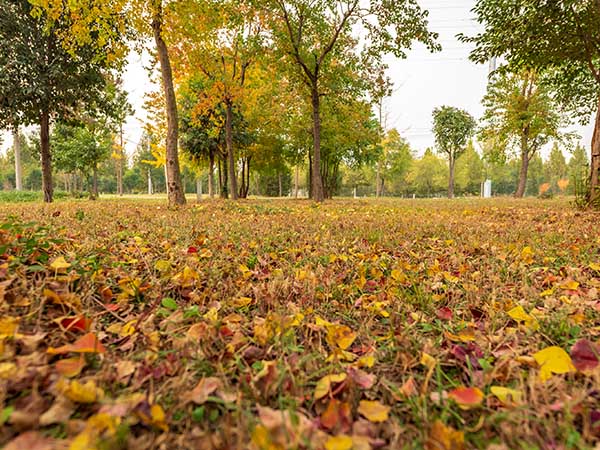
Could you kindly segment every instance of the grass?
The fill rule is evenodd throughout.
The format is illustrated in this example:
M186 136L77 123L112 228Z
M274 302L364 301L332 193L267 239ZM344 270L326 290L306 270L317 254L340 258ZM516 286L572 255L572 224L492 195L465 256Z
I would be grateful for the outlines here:
M347 436L354 448L482 448L492 441L507 448L593 448L600 437L599 422L594 422L600 403L594 391L600 382L598 369L587 374L573 369L542 382L534 353L554 345L569 353L582 338L597 343L600 333L598 213L575 211L566 200L334 200L321 205L292 200L206 201L171 210L159 199L109 199L94 202L78 201L0 205L0 395L1 444L23 438L25 430L33 430L56 445L87 440L103 448L324 448ZM65 370L59 362L78 353L50 354L46 349L74 343L89 330L107 350L84 358L85 364L76 375ZM478 388L484 397L473 404L452 400L455 388ZM502 401L490 391L494 385L518 390L521 402ZM325 375L344 374L320 399L314 392ZM519 304L539 327L514 319L507 313ZM364 410L364 401L375 401L387 413L377 417ZM69 329L65 317L90 320Z

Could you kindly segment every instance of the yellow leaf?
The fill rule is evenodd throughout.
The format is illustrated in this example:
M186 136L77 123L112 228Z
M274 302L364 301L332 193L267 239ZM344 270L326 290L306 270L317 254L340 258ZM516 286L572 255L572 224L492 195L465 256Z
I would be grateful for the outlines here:
M370 355L366 355L366 356L361 357L357 362L358 367L363 368L371 368L374 366L375 360L374 356Z
M522 249L521 254L521 259L525 264L529 264L533 263L533 259L534 253L532 249L528 246L527 246Z
M382 422L387 420L389 416L390 407L384 405L377 401L369 401L363 400L359 402L358 412L370 421L373 422Z
M218 309L213 307L211 308L210 308L208 312L203 315L203 319L204 318L210 322L214 323L218 321Z
M97 387L93 380L89 380L87 383L83 384L76 380L70 382L65 379L60 379L56 385L57 390L71 400L78 403L93 403L103 398L104 394L103 390Z
M248 306L252 301L252 299L248 297L242 297L235 299L233 302L234 307L238 308L242 308Z
M0 379L5 379L3 380L9 379L15 376L17 372L17 367L14 363L10 362L2 362L4 363L0 363Z
M441 421L437 420L433 425L431 429L425 445L425 450L460 450L464 449L464 433L456 430L449 426L444 425Z
M522 403L523 395L521 391L516 390L500 386L491 386L490 391L495 396L504 404L509 406L513 405L517 405Z
M459 280L459 278L453 275L448 272L443 272L443 276L446 281L450 283L457 283Z
M576 281L572 280L568 280L568 281L563 282L559 287L564 290L577 290L579 286L579 283Z
M589 268L595 271L600 272L600 263L590 263L589 266Z
M155 264L154 266L155 270L159 271L160 272L165 272L171 269L171 264L169 261L165 260L158 260Z
M325 450L351 450L353 446L353 442L352 438L346 435L342 434L343 435L333 436L328 439L325 444Z
M328 327L328 340L330 344L335 344L344 351L355 341L356 335L350 328L344 325L332 325Z
M62 256L55 258L50 264L50 268L51 268L56 271L63 270L68 268L71 267L71 264L67 262L63 256Z
M16 332L18 327L19 319L12 317L5 317L0 319L0 339L14 336Z
M79 375L86 364L84 359L81 357L74 357L57 361L56 366L57 372L66 377L71 378Z
M569 355L562 348L555 346L551 346L534 354L533 357L540 367L540 379L543 381L547 381L554 374L562 374L576 371L575 368Z
M539 324L537 320L532 316L525 311L522 306L519 305L512 309L508 311L508 315L514 320L518 322L524 322L527 327L535 331L535 330L539 329Z
M420 363L425 366L429 369L434 368L437 362L435 358L434 358L430 355L424 352L423 351L421 358Z
M329 392L332 384L336 383L340 383L344 381L347 377L346 373L336 374L328 375L322 378L318 381L316 386L314 395L316 400L320 399L326 396Z

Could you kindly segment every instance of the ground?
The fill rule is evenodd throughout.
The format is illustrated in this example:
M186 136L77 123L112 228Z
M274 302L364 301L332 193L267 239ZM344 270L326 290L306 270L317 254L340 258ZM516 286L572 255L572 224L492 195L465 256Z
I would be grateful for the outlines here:
M600 325L600 213L576 211L567 200L331 201L319 206L307 201L206 201L171 210L158 200L112 200L0 205L0 441L7 449L230 448L276 449L463 448L593 448L600 441L600 374L598 364Z

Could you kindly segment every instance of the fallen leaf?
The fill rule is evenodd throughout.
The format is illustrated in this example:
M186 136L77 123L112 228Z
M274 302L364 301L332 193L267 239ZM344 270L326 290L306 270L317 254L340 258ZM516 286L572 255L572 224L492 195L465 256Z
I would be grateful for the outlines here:
M4 362L0 363L0 379L2 379L7 380L12 378L17 374L18 370L16 364L12 362Z
M14 317L4 317L0 319L0 339L9 337L13 337L16 333L18 327L19 319Z
M500 386L490 386L490 392L500 400L504 405L511 406L515 406L521 404L523 399L523 393L520 391Z
M333 436L328 439L325 444L325 450L351 450L353 446L353 442L352 438L346 435L336 435L338 436Z
M157 428L163 431L168 431L168 426L166 422L166 417L165 413L163 409L160 405L156 404L150 405L147 401L143 401L135 407L135 414L139 417L143 424Z
M329 394L330 390L332 384L339 383L343 382L347 377L347 373L336 374L328 375L320 379L317 383L315 390L314 395L315 401L322 398Z
M447 397L453 399L458 405L462 409L466 410L471 409L480 405L483 400L484 396L483 392L479 389L475 387L460 387L450 391Z
M534 354L533 357L540 367L540 379L543 381L547 381L554 374L562 374L575 371L575 367L572 362L570 357L562 348L555 346L551 346Z
M377 401L371 401L361 400L358 408L358 412L371 422L382 422L387 420L389 412L391 408L382 404Z
M89 330L92 323L92 321L83 316L76 316L72 317L65 317L59 320L58 322L63 329L67 330L75 330L84 332Z
M321 415L321 423L327 430L333 430L337 427L342 431L347 431L350 429L352 421L350 404L342 402L334 398L330 400L328 405L324 412Z
M4 448L4 450L56 450L58 441L53 438L47 437L36 431L28 431L21 434L9 442Z
M598 367L600 356L600 345L595 344L586 339L579 339L574 345L571 350L571 354L572 362L576 369L581 372L590 371Z
M512 309L508 311L508 315L517 322L522 322L529 328L534 331L539 329L539 324L537 320L532 316L525 311L523 307L519 305Z
M105 353L106 351L104 347L94 333L89 333L79 338L74 344L67 344L57 348L50 347L47 349L47 353L55 355L73 352L74 353Z
M86 365L85 360L81 357L74 357L57 361L55 366L58 373L68 378L74 377L80 374L82 370Z
M464 433L444 424L441 421L437 420L433 425L429 433L425 446L425 450L464 450Z
M39 417L39 424L42 426L46 426L61 423L66 423L76 408L76 405L66 397L61 396L58 397L50 408Z
M71 268L71 264L67 262L63 256L60 256L56 258L50 263L50 268L56 271L64 270L69 268L70 266Z
M94 403L100 400L104 397L104 393L102 389L98 387L93 380L88 380L84 385L77 380L69 381L63 378L58 381L56 385L57 391L61 393L71 400L77 403Z
M347 372L350 378L355 384L364 389L370 389L374 384L376 380L375 375L370 374L360 369L353 367L349 367Z
M213 377L208 377L206 378L202 378L193 390L189 393L189 399L196 404L200 405L206 402L209 396L217 390L222 385L220 379Z

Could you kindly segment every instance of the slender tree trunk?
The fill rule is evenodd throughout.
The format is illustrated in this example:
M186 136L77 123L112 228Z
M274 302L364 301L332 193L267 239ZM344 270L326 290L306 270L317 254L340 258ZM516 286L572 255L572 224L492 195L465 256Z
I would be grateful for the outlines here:
M449 177L448 194L448 198L451 198L450 199L454 198L454 184L455 184L454 180L455 176L454 177L455 167L455 155L451 152L449 156Z
M376 176L376 197L379 198L382 194L382 190L381 169L381 161L377 161Z
M590 204L594 204L600 201L600 104L599 104L596 116L594 131L592 139L591 162L591 169L590 174L588 199Z
M153 187L152 182L151 171L149 168L147 171L147 177L148 191L148 195L152 195L153 193Z
M199 203L202 199L202 181L200 177L199 176L196 180L196 198Z
M313 145L312 168L312 188L311 192L313 200L317 202L324 202L324 192L323 181L320 168L321 162L321 147L320 143L321 137L320 97L316 85L312 90L311 96L312 98L313 122Z
M53 201L53 188L52 173L50 148L49 129L49 115L48 111L43 111L40 116L40 140L41 154L42 176L42 188L45 202L50 203Z
M521 153L521 166L520 168L518 186L515 195L516 198L523 198L526 190L527 182L528 171L529 161L529 156L528 152L526 148L522 148Z
M166 164L168 201L170 205L182 205L186 203L185 195L182 186L178 154L178 116L176 100L173 83L172 71L167 46L163 39L162 34L163 17L162 14L162 0L155 1L155 8L152 21L152 26L158 57L160 63L163 86L166 102L167 124L166 155Z
M297 200L299 193L299 166L297 163L295 168L294 187L294 196Z
M98 169L96 164L95 163L93 169L92 182L92 186L90 198L93 200L97 199L99 197L98 186Z
M13 130L13 146L15 162L15 188L18 192L22 190L22 175L21 152L21 147L20 142L19 129L16 125Z
M231 100L226 100L226 144L228 161L229 177L229 184L232 200L238 200L237 180L233 144L233 106Z
M214 198L214 154L211 152L209 156L209 164L208 185L208 191L210 199Z
M123 147L124 143L123 136L123 126L121 123L119 133L120 140L119 149L117 153L117 192L119 196L123 196L123 160L124 154Z

